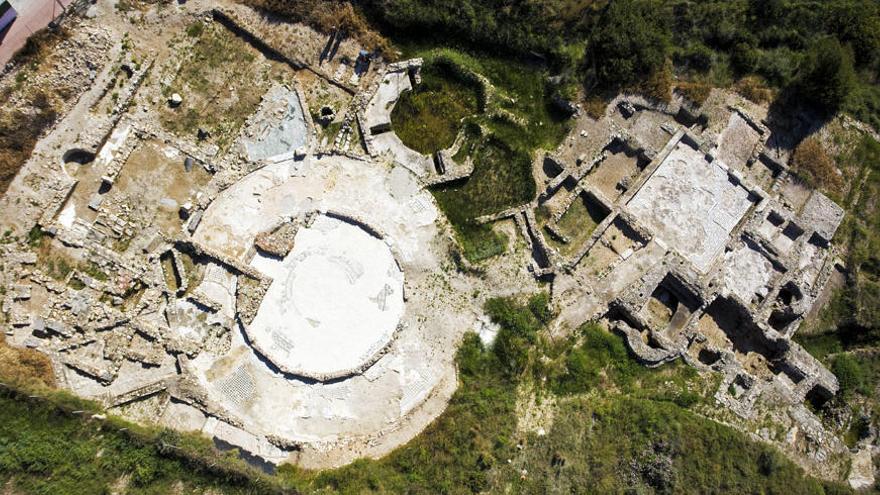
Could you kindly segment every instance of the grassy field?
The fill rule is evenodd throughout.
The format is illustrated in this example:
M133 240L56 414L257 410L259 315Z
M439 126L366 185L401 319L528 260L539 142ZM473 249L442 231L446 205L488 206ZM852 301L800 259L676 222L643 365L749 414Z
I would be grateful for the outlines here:
M224 477L197 462L188 462L169 451L173 447L163 447L164 442L181 442L172 433L160 438L143 439L119 428L133 425L114 425L110 422L82 420L79 416L65 413L50 403L0 393L0 478L9 493L23 493L65 495L91 495L105 493L152 494L186 493L201 494L238 494L281 493L269 484L246 478ZM208 440L198 440L194 444L206 444Z
M453 144L461 126L462 119L478 112L478 93L471 85L458 79L441 65L430 65L422 71L422 83L410 92L404 93L396 105L392 113L392 120L395 132L407 146L423 154L432 154Z
M589 324L573 340L549 344L540 332L549 315L545 296L535 296L527 304L505 299L490 301L486 309L502 327L494 346L485 347L473 333L467 336L458 354L461 384L447 411L420 436L380 461L361 461L341 469L308 476L297 484L305 492L346 493L804 493L848 493L847 489L813 480L771 448L752 441L740 433L694 414L688 409L707 399L694 370L682 364L657 370L646 369L630 358L621 338ZM537 391L537 403L555 403L558 408L544 435L517 430L517 399L527 390ZM290 479L302 479L303 473L290 469L285 472ZM549 387L535 387L536 383L549 383Z
M187 35L196 40L170 86L163 88L166 97L178 92L184 99L178 108L169 108L166 102L161 102L159 107L161 122L165 128L180 135L194 137L199 128L207 130L216 144L224 149L232 142L242 124L257 108L264 94L274 79L282 79L290 74L288 68L279 63L266 60L256 49L218 23L204 25L199 21L187 29Z
M502 242L487 227L477 226L472 222L475 217L496 212L512 206L528 202L535 196L535 187L531 174L531 162L527 155L509 148L504 141L492 137L478 141L473 153L474 171L471 177L459 184L435 190L434 194L441 207L457 230L466 255L473 262L498 253L494 246Z
M395 129L407 144L422 152L430 152L449 147L458 132L462 116L468 129L466 142L456 159L472 158L475 169L471 177L460 183L434 189L435 196L454 227L465 256L473 262L502 253L507 241L487 227L475 225L474 218L528 202L535 198L536 188L531 172L532 159L537 150L555 148L570 128L568 120L554 110L545 87L546 68L486 55L474 56L450 49L426 49L412 46L405 49L405 55L424 57L425 63L422 87L403 97L392 116ZM479 76L485 77L493 87L487 90L480 85Z
M560 218L557 224L557 231L568 238L569 243L562 243L549 234L544 234L547 241L563 255L568 256L577 252L590 237L597 226L606 217L606 212L603 211L591 201L587 201L581 194L571 205Z
M238 462L211 452L209 442L171 432L138 427L112 418L102 421L64 411L77 409L92 410L93 406L63 394L51 393L48 400L28 399L23 395L0 393L0 480L10 492L59 495L108 493L153 494L178 493L246 494L296 493L452 493L787 493L810 494L850 493L845 488L813 480L774 450L730 428L700 417L691 410L711 400L711 391L693 369L681 363L650 371L631 359L621 338L595 325L587 325L568 340L552 342L544 338L543 327L552 318L545 293L526 300L492 299L485 308L501 328L494 345L486 347L475 334L467 334L457 356L460 384L446 411L415 439L380 460L361 460L339 469L312 473L285 464L272 479L236 467ZM553 420L545 423L545 432L520 428L522 398L531 396L534 407L553 406Z

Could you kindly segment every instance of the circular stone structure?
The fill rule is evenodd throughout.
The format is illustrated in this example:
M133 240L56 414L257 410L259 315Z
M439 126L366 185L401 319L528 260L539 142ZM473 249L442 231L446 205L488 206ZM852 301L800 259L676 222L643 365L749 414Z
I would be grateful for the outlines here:
M392 341L404 310L403 291L403 274L388 245L372 231L358 222L334 215L318 214L309 226L301 227L295 237L293 250L281 261L261 256L252 262L260 270L271 277L272 281L255 317L246 330L254 348L284 372L322 381L336 379L361 373L376 361Z
M303 158L275 161L237 178L237 169L228 169L235 179L208 205L192 238L193 244L225 265L223 278L206 274L198 289L224 304L218 311L236 316L229 349L202 352L185 363L186 372L198 386L198 404L209 404L211 418L199 429L271 462L293 461L309 470L339 466L359 458L383 456L419 433L444 410L457 385L455 354L462 333L479 326L479 309L469 291L449 290L471 284L464 274L447 268L450 243L433 197L413 171L392 161L357 159L346 155L307 155ZM282 259L261 254L256 239L265 237L291 249Z

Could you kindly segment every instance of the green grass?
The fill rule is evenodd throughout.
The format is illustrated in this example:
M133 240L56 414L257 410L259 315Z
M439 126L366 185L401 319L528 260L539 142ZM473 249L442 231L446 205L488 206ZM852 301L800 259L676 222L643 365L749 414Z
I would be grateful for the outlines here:
M445 148L452 144L465 118L466 142L454 158L462 162L469 157L473 159L474 171L471 177L459 183L434 189L435 197L455 229L465 257L474 262L502 253L507 240L487 227L476 225L474 218L531 201L536 196L536 187L531 172L532 158L538 149L553 149L566 134L570 124L566 118L554 111L545 83L548 73L544 67L487 55L471 55L450 49L409 48L408 56L419 56L425 59L422 87L401 98L392 116L395 130L404 142L414 149L426 153ZM495 89L490 97L478 77L484 76Z
M653 370L642 367L630 357L621 338L595 325L584 326L570 341L548 342L543 335L545 325L553 318L547 294L538 294L526 300L491 299L485 310L501 327L494 345L485 347L474 333L467 334L457 354L460 384L447 409L419 436L380 460L360 460L342 468L320 472L305 471L286 464L274 478L243 478L206 470L205 463L189 461L209 449L206 442L165 431L142 428L116 420L97 422L61 412L53 403L0 394L0 483L10 480L17 492L56 495L109 493L109 487L125 476L129 478L128 494L165 494L182 481L182 493L276 493L279 486L298 493L390 494L561 493L849 493L845 489L821 483L809 477L771 447L750 440L746 435L697 415L688 409L710 395L693 369L681 364ZM521 390L536 390L538 403L552 399L559 407L544 436L517 430L517 401ZM65 410L94 408L71 397L60 402ZM165 443L184 447L180 450L161 447ZM206 464L228 462L219 458Z
M512 206L522 204L531 200L535 194L535 185L532 177L529 157L511 149L502 141L492 138L481 141L475 148L474 157L474 171L471 177L459 184L434 190L435 197L455 229L466 257L472 262L479 261L502 252L507 241L488 226L475 224L474 219L479 216L497 212Z
M85 421L56 407L51 401L28 400L0 392L0 482L13 493L64 495L90 495L108 493L122 479L128 479L127 494L168 494L179 484L182 493L244 494L273 493L278 491L254 481L238 480L207 472L204 468L163 452L159 439L147 439L133 433L138 427L113 422ZM77 405L76 400L60 398L69 409L85 409L88 418L90 408L87 404ZM161 440L171 443L181 443L174 433L163 433ZM119 426L129 427L129 432L120 431ZM197 440L200 445L206 440Z
M533 435L528 438L527 446L514 465L526 469L528 474L523 481L517 468L504 469L499 483L517 493L665 493L688 494L724 493L791 493L806 494L847 493L846 488L828 485L806 477L803 472L774 449L753 441L730 428L704 419L669 402L642 400L618 396L605 399L578 398L561 405L552 429L543 437Z
M531 162L529 157L511 148L504 141L491 137L481 141L474 151L474 171L470 178L459 185L438 189L435 195L454 225L468 219L495 212L530 201L536 193L536 188L531 175Z
M557 230L570 241L566 244L558 241L550 234L545 235L549 243L558 249L564 255L571 255L581 248L590 237L597 226L608 214L593 201L587 199L582 195L577 198L560 218L557 224Z
M265 61L248 43L216 22L206 26L200 21L189 26L186 34L196 40L170 86L163 89L165 97L177 92L183 97L183 101L178 108L168 108L166 102L161 103L161 120L164 128L181 135L194 136L199 128L209 131L217 145L224 149L229 145L242 124L256 109L273 76L272 71L285 69Z
M880 250L880 204L877 200L880 195L880 143L865 135L851 150L839 158L843 170L853 170L849 190L843 202L847 214L835 237L835 243L845 249L847 266L851 273L843 287L837 291L822 312L816 326L816 335L805 336L800 340L820 358L836 349L851 349L867 345L872 345L880 340L880 259L877 254Z
M396 104L391 117L394 124L394 131L405 145L423 154L432 154L452 145L461 126L461 119L474 114L478 111L478 97L477 92L470 83L462 81L441 65L432 64L422 69L422 82L413 91L405 93Z
M493 347L485 347L475 334L468 334L457 355L461 383L448 408L423 434L379 461L359 461L347 467L316 474L285 467L284 474L304 492L341 493L709 493L847 493L846 489L814 480L772 448L753 441L737 431L694 414L688 408L705 400L695 370L682 364L651 370L639 365L628 354L622 339L595 325L586 325L573 340L550 344L541 338L542 327L552 318L545 295L536 295L526 302L509 299L492 299L485 309L502 328ZM545 377L551 385L537 388L540 401L553 399L551 389L559 392L556 417L544 436L516 431L518 387L544 382Z

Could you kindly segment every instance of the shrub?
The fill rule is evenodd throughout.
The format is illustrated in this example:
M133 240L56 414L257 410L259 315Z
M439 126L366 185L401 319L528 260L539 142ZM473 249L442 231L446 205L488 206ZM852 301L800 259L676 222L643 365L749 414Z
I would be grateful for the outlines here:
M839 193L843 186L842 178L833 160L826 152L824 147L816 137L810 137L801 142L795 150L791 160L793 170L804 180L813 187L817 187L832 193Z
M681 93L697 105L702 105L708 98L711 92L712 87L709 84L701 82L681 82L677 87L677 91Z
M798 92L819 109L830 114L834 113L843 106L850 94L856 86L856 76L854 66L852 50L848 47L844 47L837 39L825 36L811 45L799 69L796 83Z
M540 292L529 299L528 304L528 308L537 319L543 324L548 323L554 316L550 306L550 296L548 292Z
M186 34L190 37L197 38L203 33L204 29L204 22L198 21L193 23L186 28Z
M661 69L666 59L669 41L664 20L665 16L655 3L647 0L620 0L610 2L600 17L588 44L586 55L586 59L599 85L606 88L620 88L640 82Z
M755 103L762 104L770 102L773 97L773 92L768 87L765 81L760 76L752 75L741 78L732 88L743 97Z
M844 397L848 397L862 388L866 378L866 373L860 362L849 354L841 354L836 356L832 365L832 371L838 379L840 386L840 394Z
M580 328L581 344L571 349L565 357L563 373L550 377L550 387L554 392L565 395L583 393L602 384L606 378L618 385L627 385L638 373L643 373L644 369L631 358L621 337L611 333L595 323L588 323Z
M486 302L486 310L490 317L501 327L493 345L493 351L508 376L516 376L524 372L528 364L529 356L529 351L536 341L540 323L537 317L529 309L508 298L495 298Z

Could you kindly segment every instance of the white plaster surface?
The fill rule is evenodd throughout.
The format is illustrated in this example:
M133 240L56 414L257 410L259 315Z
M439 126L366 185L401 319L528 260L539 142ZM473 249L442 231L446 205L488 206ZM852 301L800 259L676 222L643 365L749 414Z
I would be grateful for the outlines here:
M373 136L373 146L376 151L380 153L389 153L394 158L395 162L404 166L420 177L426 176L431 170L433 166L433 162L431 157L419 153L406 146L396 134L392 132L386 132Z
M256 263L257 267L273 280L254 320L248 328L248 335L262 352L282 370L306 376L343 375L364 365L390 342L403 310L403 275L387 245L358 226L320 214L310 227L300 229L296 236L293 251L280 263Z
M744 243L740 243L734 250L725 254L725 261L723 271L723 280L725 287L739 298L743 303L750 304L757 295L766 296L767 288L773 277L780 273L763 254Z
M388 124L391 122L391 113L401 93L412 89L409 77L407 71L395 71L386 74L366 108L365 115L367 126L370 128L377 125Z
M229 351L219 355L204 351L188 363L188 368L210 399L257 436L272 434L304 445L296 460L303 466L341 466L357 457L381 455L415 435L439 414L455 387L454 352L462 332L476 328L477 313L468 304L471 298L442 290L447 281L455 284L454 273L443 268L448 248L437 223L438 209L430 193L421 188L416 177L406 168L379 162L369 163L342 156L327 155L298 161L273 163L253 172L223 191L206 210L192 240L274 277L250 330L271 314L280 315L282 309L269 301L276 297L280 304L297 298L319 302L321 292L332 292L336 299L323 308L304 306L299 317L291 306L285 319L311 317L328 326L334 317L338 326L351 325L346 331L338 330L339 343L318 334L320 341L299 341L301 358L316 366L327 366L337 356L357 356L346 349L360 334L380 336L351 315L330 316L332 305L343 304L339 282L345 271L328 265L327 257L336 250L363 263L370 291L347 293L356 298L372 297L393 280L400 325L385 354L360 374L324 383L277 372L246 339L250 334L236 325ZM300 228L292 252L283 260L252 256L255 236L278 225L281 220L315 211L346 213L363 221L384 237L382 242L359 228L319 214L312 228ZM293 271L296 275L289 285L282 281L296 255L325 248L327 255L316 255L313 268L303 265ZM213 294L234 293L233 281L211 276L212 282L229 286L210 290ZM300 276L314 279L315 284L298 286ZM332 271L336 281L322 279L322 271ZM290 298L281 297L285 285L294 289Z
M743 187L731 181L726 170L716 161L709 163L703 153L684 143L679 143L628 204L629 211L641 222L655 232L656 236L691 262L701 271L706 272L726 245L731 231L753 204L748 191Z

